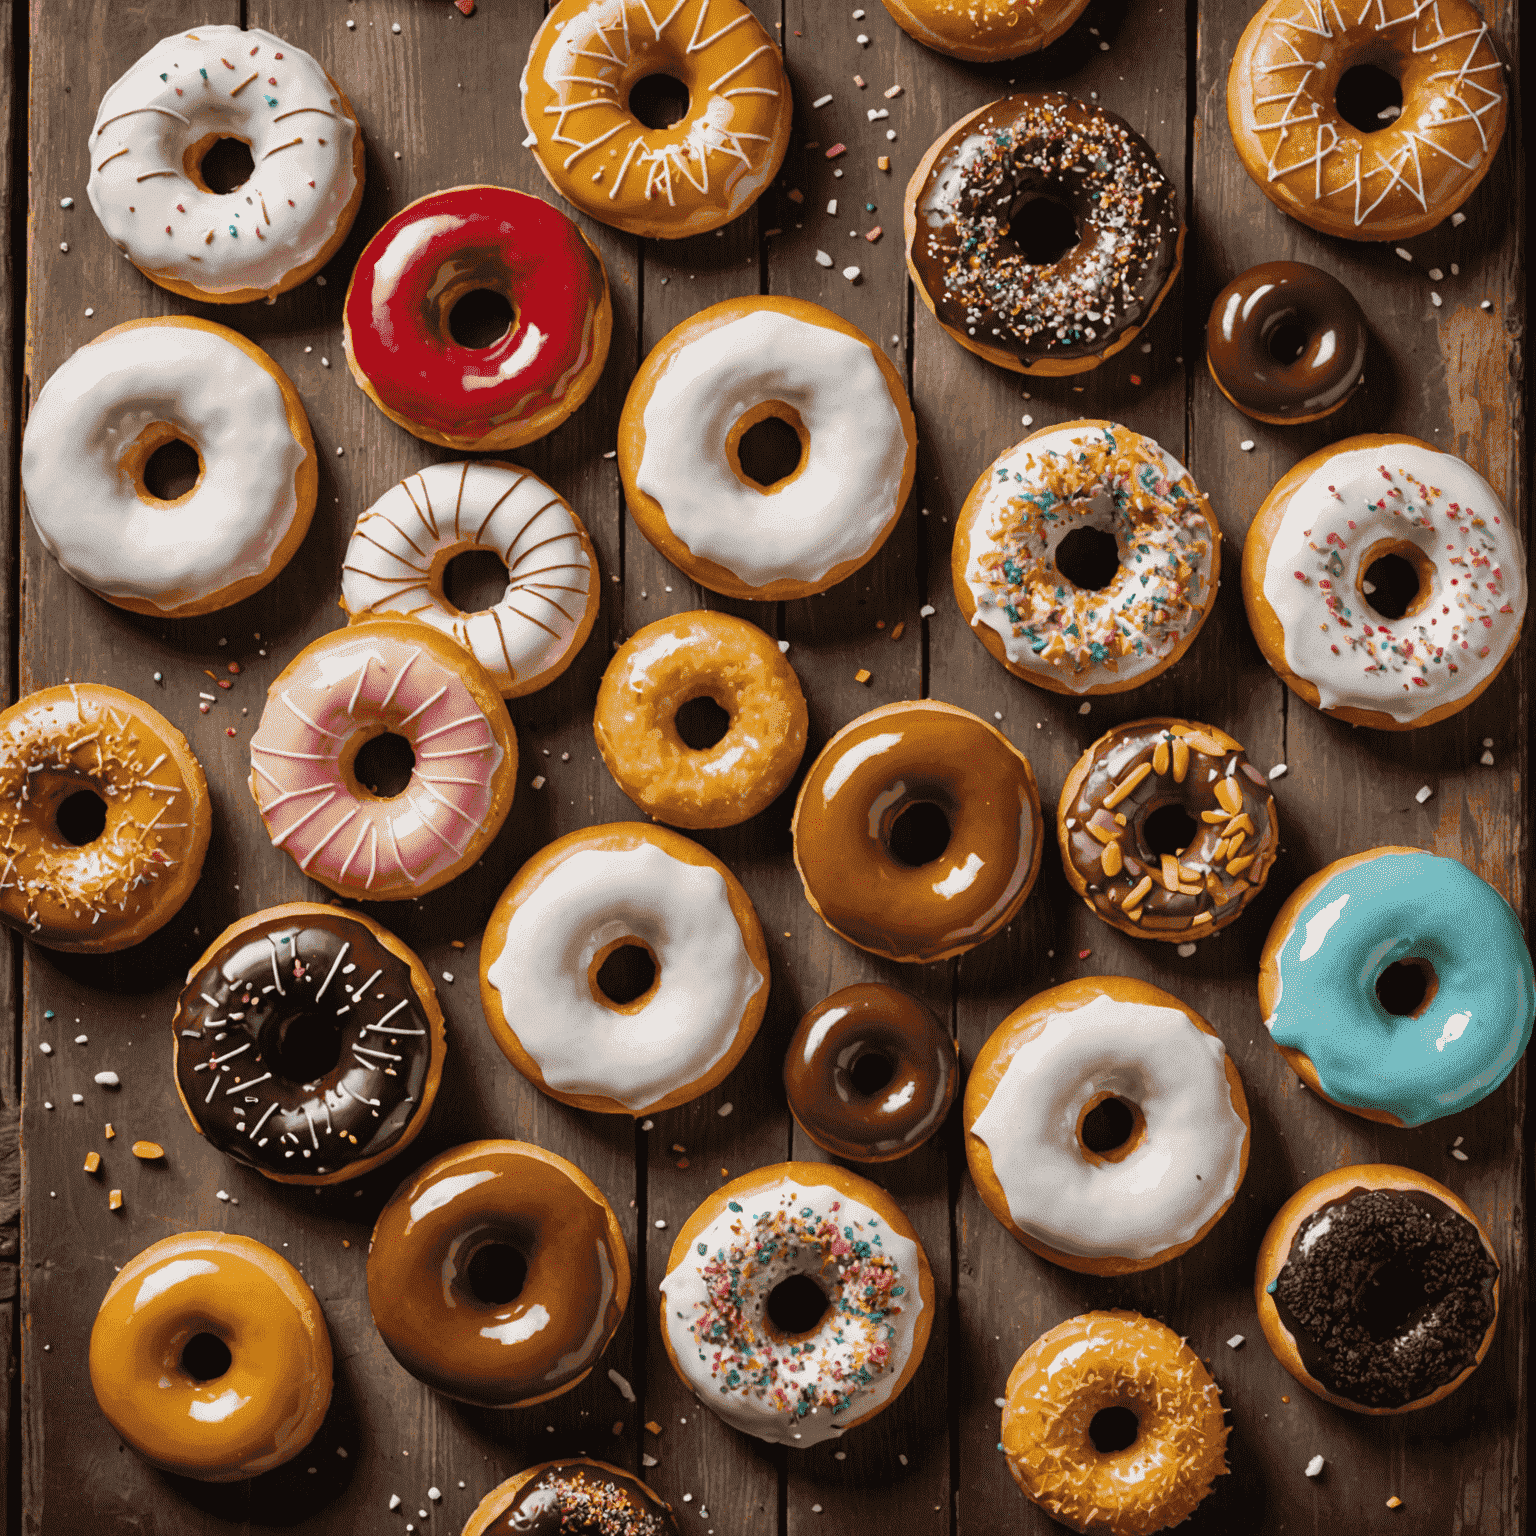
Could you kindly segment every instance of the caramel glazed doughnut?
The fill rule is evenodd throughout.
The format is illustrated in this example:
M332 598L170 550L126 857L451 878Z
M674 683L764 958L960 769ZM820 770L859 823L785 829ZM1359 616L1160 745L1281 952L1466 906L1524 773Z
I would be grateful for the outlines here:
M1255 1286L1257 1308L1266 1339L1279 1360L1309 1391L1340 1407L1367 1414L1402 1413L1429 1406L1452 1393L1482 1361L1492 1342L1499 1308L1500 1268L1490 1238L1470 1208L1451 1190L1412 1169L1388 1165L1359 1165L1334 1170L1310 1182L1285 1202L1261 1243Z
M572 1536L586 1532L593 1536L680 1536L672 1506L632 1474L611 1465L581 1456L562 1462L545 1462L516 1474L485 1495L467 1523L461 1536Z
M172 1020L176 1086L195 1128L220 1150L278 1182L324 1185L358 1177L404 1150L424 1125L436 1095L446 1053L444 1021L431 980L414 953L364 914L298 901L260 912L231 924L192 966Z
M1248 762L1239 743L1216 727L1162 717L1134 722L1107 732L1082 755L1064 783L1058 809L1058 840L1068 881L1098 917L1131 936L1177 942L1203 938L1232 922L1263 886L1278 851L1278 821L1265 776Z
M1014 95L977 110L960 120L928 150L907 185L904 206L907 263L918 292L945 330L963 346L1001 367L1032 374L1071 375L1090 370L1129 344L1150 319L1178 276L1185 233L1173 188L1149 145L1117 115L1060 93ZM1065 253L1048 260L1032 261L1024 238L1041 201L1069 213L1077 236Z
M0 714L0 917L49 948L86 954L123 950L154 933L180 909L198 881L211 834L212 818L206 776L180 731L150 706L114 687L72 683L34 692Z
M887 9L901 28L918 41L939 52L973 63L1010 59L1041 50L1067 32L1087 6L1088 0L884 0Z

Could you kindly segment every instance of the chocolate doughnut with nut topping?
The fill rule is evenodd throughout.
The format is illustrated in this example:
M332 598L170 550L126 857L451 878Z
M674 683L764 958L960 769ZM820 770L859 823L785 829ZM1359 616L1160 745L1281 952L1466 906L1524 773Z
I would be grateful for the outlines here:
M486 1495L463 1530L462 1536L623 1536L677 1536L678 1530L672 1507L635 1476L609 1464L581 1457L536 1465L512 1476Z

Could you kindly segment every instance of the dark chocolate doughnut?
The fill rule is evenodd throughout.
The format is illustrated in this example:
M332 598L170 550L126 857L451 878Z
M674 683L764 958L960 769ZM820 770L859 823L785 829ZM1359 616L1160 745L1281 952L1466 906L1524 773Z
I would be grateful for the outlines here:
M865 983L844 988L819 1003L802 1018L789 1045L782 1074L793 1117L817 1145L835 1155L862 1162L888 1161L910 1154L939 1128L954 1098L958 1079L957 1046L930 1009L915 996L885 984ZM874 1070L865 1078L866 1058Z
M280 1183L329 1184L356 1177L405 1149L423 1124L437 1091L446 1050L443 1016L426 970L408 948L371 919L324 905L300 902L260 911L229 926L192 967L172 1021L177 1088L196 1128L218 1149Z
M1363 313L1350 291L1332 275L1303 262L1273 261L1247 269L1225 287L1212 305L1207 328L1207 362L1219 390L1241 411L1254 419L1280 425L1317 421L1342 407L1362 381L1368 334Z
M616 1467L586 1458L537 1465L511 1477L486 1496L466 1526L462 1536L595 1536L677 1536L678 1527L671 1507L635 1476Z

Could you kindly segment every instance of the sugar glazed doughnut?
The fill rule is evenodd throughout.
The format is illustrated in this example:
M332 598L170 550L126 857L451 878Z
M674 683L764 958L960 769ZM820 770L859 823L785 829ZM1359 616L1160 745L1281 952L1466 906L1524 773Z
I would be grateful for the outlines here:
M681 834L639 823L616 823L567 834L546 846L524 865L496 903L481 943L481 1001L493 1038L515 1067L544 1092L579 1108L640 1116L682 1104L716 1086L738 1064L761 1024L769 991L769 963L760 923L748 895L723 863ZM636 988L609 981L604 964L622 950L620 959L650 973Z
M1302 460L1276 483L1250 525L1243 553L1242 588L1250 625L1267 662L1301 700L1352 724L1399 732L1434 723L1466 707L1490 685L1517 644L1526 604L1525 551L1516 523L1489 484L1463 461L1416 439L1395 435L1363 435L1343 440Z
M1026 373L1059 376L1089 371L1130 343L1150 319L1178 276L1185 233L1173 188L1148 143L1115 114L1060 93L1012 95L963 117L927 151L907 185L904 206L907 264L920 297L956 342L999 366ZM1036 232L1044 204L1054 212L1045 227L1070 223L1066 250Z
M521 80L522 115L536 163L555 189L591 218L633 234L668 240L715 230L745 211L769 184L783 161L791 129L792 98L779 47L741 0L671 0L654 14L645 0L558 0L535 36ZM688 103L679 120L653 128L636 116L629 100L636 83L659 74L682 86Z
M1104 1532L1114 1536L1145 1536L1187 1520L1227 1468L1225 1453L1228 1432L1219 1388L1193 1349L1166 1325L1128 1310L1089 1311L1055 1326L1027 1348L1009 1375L1002 1417L1001 1445L1015 1480L1028 1497L1059 1522L1078 1532ZM1122 1410L1135 1417L1134 1439L1103 1451L1095 1440L1094 1421L1107 1410Z
M540 1463L508 1478L483 1498L462 1531L462 1536L558 1536L564 1530L610 1536L680 1536L673 1508L636 1476L610 1464L578 1456L565 1461Z
M885 705L844 726L825 746L802 783L792 823L793 855L809 904L835 933L859 947L898 961L925 962L961 954L996 934L1015 916L1039 874L1043 833L1036 782L1027 758L990 724L953 705L927 700Z
M967 1160L984 1203L1016 1239L1043 1258L1082 1273L1124 1274L1154 1267L1182 1254L1204 1237L1230 1206L1247 1170L1250 1119L1237 1067L1208 1023L1175 997L1146 983L1119 977L1096 977L1052 987L1019 1007L994 1031L976 1058L964 1099Z
M78 953L104 953L130 948L158 930L180 909L198 881L210 838L212 818L206 776L181 732L150 706L118 689L96 684L68 684L32 692L0 715L0 917L47 948Z
M1319 268L1301 262L1275 261L1254 266L1233 279L1214 300L1207 326L1206 354L1210 374L1223 395L1244 414L1273 425L1293 425L1321 420L1344 406L1363 381L1369 333L1358 302L1344 284Z
M189 316L125 322L78 350L49 378L31 408L23 440L21 475L29 512L42 542L69 575L115 606L158 617L187 617L229 606L262 588L284 567L303 541L315 506L318 472L312 436L302 404L289 378L261 349L228 328ZM199 473L193 487L170 500L146 484L146 469L157 450L177 441L196 451Z
M917 1234L893 1199L874 1184L833 1164L787 1162L760 1169L723 1185L694 1211L674 1241L661 1289L662 1339L683 1384L730 1426L764 1440L803 1449L841 1435L882 1411L905 1388L921 1360L932 1326L935 1293L931 1270Z
M592 392L606 361L613 324L607 275L597 252L571 219L540 199L506 188L472 184L436 192L410 203L371 238L351 276L343 313L346 356L355 381L391 420L425 441L464 451L507 451L545 436L570 417ZM454 307L469 294L498 294L509 303L514 318L504 334L484 346L459 342L452 329Z
M1207 499L1184 468L1156 442L1111 422L1085 420L1039 431L1000 456L976 481L956 521L950 573L961 612L987 650L1014 674L1053 692L1086 695L1125 691L1151 679L1178 661L1194 641L1215 599L1220 565L1220 531ZM1118 563L1104 586L1093 585L1108 573L1108 539L1113 539ZM1095 537L1106 547L1099 562L1079 549ZM1061 567L1065 562L1085 580L1081 585Z
M517 753L511 721L493 684L469 654L429 625L387 617L333 632L310 643L275 680L251 743L250 789L274 846L284 848L306 874L334 891L369 901L416 897L441 886L475 862L500 830L514 793ZM385 734L404 737L415 759L409 780L396 796L378 796L358 779L357 754L370 740Z
M785 1056L783 1079L789 1106L797 1123L816 1144L834 1155L861 1162L885 1162L911 1154L940 1128L954 1099L959 1079L958 1044L925 1003L901 989L878 983L860 983L835 992L807 1012L798 1024Z
M329 906L298 901L262 911L231 924L192 966L173 1018L174 1070L179 1094L195 1128L221 1151L279 1183L325 1185L359 1177L406 1149L424 1125L437 1093L446 1054L444 1019L429 975L411 949L370 918Z
M332 1350L321 1306L301 1274L283 1256L248 1237L222 1232L190 1232L162 1239L139 1253L119 1270L108 1289L90 1333L89 1364L92 1389L113 1430L140 1455L166 1471L212 1483L252 1478L291 1459L308 1444L325 1419L332 1392Z
M915 422L902 379L887 357L861 331L823 307L796 299L752 297L716 303L676 327L650 352L630 388L620 420L618 458L627 505L641 531L666 558L699 584L730 596L774 602L808 596L831 587L871 559L895 525L915 477ZM801 440L801 456L795 470L766 487L750 479L741 466L740 443L747 431L771 416L790 425Z
M1243 166L1265 195L1285 212L1313 230L1357 240L1405 239L1431 229L1462 204L1487 173L1503 134L1507 102L1502 65L1482 17L1469 0L1391 0L1343 9L1320 0L1270 0L1253 15L1238 44L1227 79L1227 118ZM1382 113L1365 128L1343 118L1338 98L1341 83L1356 66L1371 66L1399 82L1402 112L1390 121Z
M1515 1067L1529 1043L1536 1014L1536 978L1519 919L1498 892L1457 861L1410 848L1388 846L1339 859L1300 884L1279 912L1262 951L1258 991L1270 1037L1302 1081L1330 1102L1369 1119L1400 1126L1423 1124L1474 1105L1493 1092Z
M1068 882L1098 917L1131 936L1174 942L1201 939L1231 923L1263 886L1278 851L1278 821L1265 776L1248 762L1239 743L1215 727L1169 717L1136 721L1107 732L1083 753L1065 781L1058 807L1057 834Z
M573 1163L529 1143L485 1139L450 1149L424 1165L397 1190L378 1217L369 1245L367 1275L369 1304L377 1330L401 1367L436 1392L483 1407L527 1407L560 1395L583 1381L614 1335L627 1305L631 1277L624 1235L603 1193Z
M218 303L246 302L283 293L317 274L344 241L362 198L365 169L364 141L351 106L341 89L312 56L264 30L207 25L163 39L131 67L103 96L91 135L88 197L109 238L154 282L186 298ZM248 179L228 193L216 192L203 177L203 161L215 144L232 138L247 146L254 165Z
M970 62L985 62L1014 58L1043 49L1067 31L1087 7L1087 0L884 0L887 9L901 28L918 41L939 52Z
M614 654L598 690L593 726L603 761L621 788L642 810L671 825L688 828L736 826L767 808L789 784L805 751L808 715L799 680L775 642L756 626L726 614L697 611L659 620L634 633ZM691 701L707 697L730 718L724 734L710 746L694 749L679 732L679 714Z
M1498 1316L1500 1268L1491 1240L1471 1209L1447 1187L1408 1168L1376 1164L1338 1168L1306 1184L1278 1211L1261 1244L1255 1288L1260 1324L1275 1356L1308 1390L1341 1408L1378 1415L1422 1409L1446 1397L1468 1378L1490 1348Z
M522 697L545 686L565 671L588 638L597 617L600 593L596 555L585 527L565 499L537 477L512 464L478 461L430 465L392 487L360 516L343 560L340 603L352 620L394 615L428 624L468 651L504 698ZM488 550L505 564L508 582L503 597L488 609L465 613L445 595L448 565L461 553Z

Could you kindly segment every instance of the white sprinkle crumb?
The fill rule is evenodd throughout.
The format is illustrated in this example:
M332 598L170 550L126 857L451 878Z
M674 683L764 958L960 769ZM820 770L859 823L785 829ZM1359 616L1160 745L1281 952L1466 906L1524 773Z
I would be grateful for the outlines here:
M1490 737L1483 738L1481 743L1484 748L1491 748L1494 744L1494 739Z
M391 31L395 34L400 34L402 30L400 23L397 22L392 24Z
M722 1118L728 1117L734 1111L734 1103L727 1101L717 1108L717 1115Z
M535 790L540 790L546 782L545 776L541 775L537 775L531 781L531 787Z
M904 87L899 83L893 85L884 91L883 95L887 99L893 99L902 94Z
M1288 765L1284 763L1280 763L1271 767L1268 773L1267 777L1271 780L1283 777L1288 773Z
M1481 302L1479 307L1484 311L1491 311L1493 306L1490 300L1485 299Z
M39 1049L43 1055L50 1055L53 1053L53 1048L50 1043L45 1041L40 1043Z
M616 458L616 450L609 450L604 452L603 457L606 460L610 460Z
M825 106L834 99L832 93L827 93L813 101L812 106L818 109Z
M403 1500L396 1494L391 1494L389 1499L388 1508L392 1511L401 1507ZM353 24L349 22L349 26Z
M885 134L887 141L894 141L897 139L897 135L894 129L888 129Z
M79 1105L84 1103L84 1095L79 1093L74 1093L71 1097L74 1104Z
M1451 1149L1451 1155L1454 1159L1464 1162L1468 1160L1468 1154L1458 1148Z
M318 287L325 287L327 284L327 278L322 274L317 276L315 280Z
M782 654L787 654L790 647L790 642L783 640L776 642Z
M1091 712L1092 706L1091 701L1084 701L1079 707L1079 714L1085 716Z
M1240 449L1244 452L1250 452L1254 450L1255 442L1250 439L1245 439L1240 442Z
M811 1511L818 1514L822 1512L822 1505L819 1503L814 1503L811 1507Z
M836 215L838 206L837 199L831 199L827 204L826 210L829 215Z
M995 720L1002 721L1004 717L1002 711L995 711L994 716Z
M998 1408L1002 1408L1006 1406L1006 1399L1002 1396L994 1398L994 1405Z
M1484 750L1481 755L1479 760L1482 765L1487 766L1493 766L1495 762L1494 755L1491 750Z
M337 446L336 451L336 456L344 456L344 448L341 446Z
M356 25L355 20L348 18L345 24L348 30L355 29Z
M654 1128L654 1121L651 1119L646 1119L642 1123L640 1128L644 1131L648 1132Z
M905 1466L909 1464L907 1455L903 1454L899 1454L898 1459L901 1465Z
M1453 227L1458 227L1466 221L1466 216L1463 212L1457 211L1452 214L1451 221Z
M1400 246L1396 248L1395 254L1405 261L1411 262L1413 258L1412 254L1405 248Z
M1317 1478L1322 1472L1325 1465L1325 1458L1319 1454L1313 1456L1309 1461L1305 1469L1305 1476L1309 1478Z
M452 984L454 980L454 973L445 970L441 974L442 980L447 983Z
M657 1219L654 1223L655 1228L659 1230L665 1230L667 1225L664 1219Z
M221 1189L216 1192L216 1198L227 1203L231 1198L227 1191Z
M889 118L889 110L884 108L878 109L867 109L867 117L870 122L873 122Z
M925 618L933 616L937 610L930 604L925 604L919 611L920 616Z
M427 1496L430 1501L439 1501L442 1497L442 1493L440 1489L435 1486L429 1488Z
M817 264L823 267L831 267L833 264L833 258L826 252L818 249L815 254L815 260Z
M650 1468L658 1465L658 1458L649 1453L642 1453L642 1462L643 1466Z
M54 1107L51 1101L45 1101L44 1106L45 1110L51 1111Z
M60 207L64 209L71 209L74 205L74 199L68 195L60 199Z
M87 307L84 312L85 318L91 318L94 314L94 309L91 307Z
M1196 953L1197 946L1193 943L1182 943L1177 946L1177 954L1182 958L1188 958L1192 956Z
M74 1043L81 1045L88 1043L88 1035L81 1033L74 1038Z
M852 265L847 267L843 268L842 273L843 277L850 282L854 282L860 277L860 268L856 265Z
M1438 307L1442 307L1442 300L1441 295L1437 292L1431 292L1430 298L1433 306Z
M1152 351L1152 343L1142 343L1139 350L1144 354L1150 354Z
M1229 1348L1234 1350L1240 1348L1244 1342L1244 1336L1241 1334L1235 1334L1226 1341Z
M69 246L68 242L61 242L59 247L61 252L66 253L69 251Z
M394 151L394 159L399 160L402 158L402 153L399 151Z
M868 46L870 39L867 34L860 34L856 35L856 42L861 46Z
M321 361L321 367L330 368L330 361L328 357L322 356Z
M845 1451L838 1451L834 1453L834 1458L839 1461L846 1460L847 1454Z
M1428 276L1431 281L1437 282L1442 281L1444 275L1441 269L1437 267L1429 269Z
M1430 798L1432 797L1433 791L1429 785L1423 785L1417 792L1415 797L1417 802L1422 805Z
M120 1079L117 1073L110 1071L105 1071L95 1074L94 1081L97 1085L113 1088L120 1086Z
M609 1368L607 1373L610 1380L627 1402L634 1403L636 1399L636 1395L629 1381L617 1369Z

